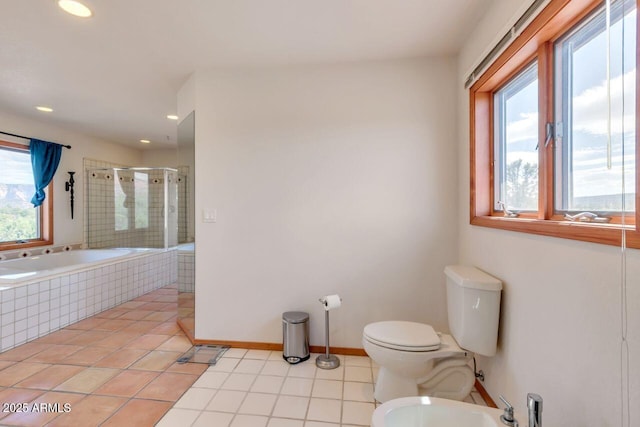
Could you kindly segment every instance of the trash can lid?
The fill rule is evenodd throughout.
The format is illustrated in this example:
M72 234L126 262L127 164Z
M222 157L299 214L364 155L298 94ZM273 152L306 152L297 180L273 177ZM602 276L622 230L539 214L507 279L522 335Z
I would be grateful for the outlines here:
M284 321L294 324L299 323L303 323L309 320L309 314L305 312L297 311L291 311L283 313L282 317Z

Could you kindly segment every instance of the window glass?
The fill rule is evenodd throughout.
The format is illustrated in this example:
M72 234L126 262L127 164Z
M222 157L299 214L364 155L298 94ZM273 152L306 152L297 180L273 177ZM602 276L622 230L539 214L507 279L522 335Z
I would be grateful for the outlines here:
M134 176L135 180L135 228L149 228L149 173L135 172Z
M30 201L35 192L34 182L29 152L25 150L15 149L0 145L0 195L0 242L13 242L40 238L39 216L40 210L33 207Z
M494 209L501 210L500 202L504 204L508 209L535 211L538 207L538 156L537 152L538 128L538 90L537 63L534 62L517 75L494 95L494 196L495 204Z
M115 170L114 173L115 178L114 181L114 212L115 214L114 221L115 231L121 231L128 230L129 226L128 215L127 197L123 187L133 185L129 183L129 177L121 171Z
M635 2L617 1L611 8L611 28L609 37L606 31L606 14L604 8L572 30L555 44L555 124L556 128L555 187L555 210L565 211L618 212L635 210L635 77L636 21ZM622 206L623 176L624 180L625 206ZM611 46L609 54L606 46Z

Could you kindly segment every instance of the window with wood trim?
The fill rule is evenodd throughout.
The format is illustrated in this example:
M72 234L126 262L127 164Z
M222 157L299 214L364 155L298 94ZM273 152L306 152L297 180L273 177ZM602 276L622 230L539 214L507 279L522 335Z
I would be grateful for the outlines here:
M640 247L640 233L637 229L636 188L640 174L637 167L636 108L638 100L636 79L637 57L637 0L616 0L607 5L602 1L572 0L552 0L510 46L498 57L470 88L471 150L471 224L572 239L617 245L621 243L623 229L630 247Z
M53 216L52 211L53 204L52 183L46 188L47 197L40 207L34 208L30 201L35 192L35 188L31 164L31 160L28 146L8 142L0 141L0 201L0 250L18 249L53 244L52 221Z

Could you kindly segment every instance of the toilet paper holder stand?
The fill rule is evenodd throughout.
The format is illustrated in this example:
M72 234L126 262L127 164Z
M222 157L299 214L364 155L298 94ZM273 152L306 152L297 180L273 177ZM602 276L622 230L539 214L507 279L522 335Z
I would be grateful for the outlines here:
M329 339L329 310L325 307L327 307L327 301L326 297L324 297L319 299L319 301L325 308L325 334L326 338L325 341L326 345L325 354L317 356L316 361L316 366L319 368L328 370L338 368L340 365L340 361L338 357L330 354L329 347L330 346ZM342 301L341 297L339 301Z

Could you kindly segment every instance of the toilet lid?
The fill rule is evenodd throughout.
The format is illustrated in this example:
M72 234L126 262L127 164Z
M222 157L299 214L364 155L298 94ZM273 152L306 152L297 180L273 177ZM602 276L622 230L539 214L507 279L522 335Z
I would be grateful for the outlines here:
M429 325L420 323L404 321L385 321L368 324L364 329L364 337L375 344L388 348L407 351L430 351L437 350L440 346L440 338L433 328Z

